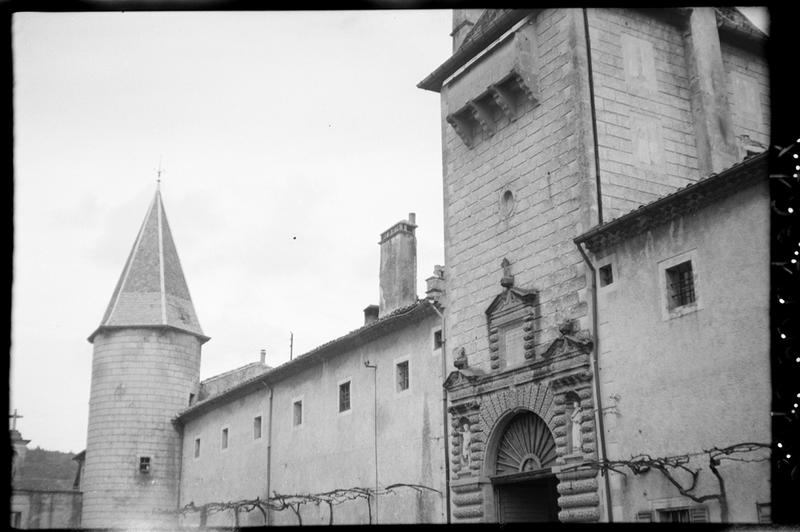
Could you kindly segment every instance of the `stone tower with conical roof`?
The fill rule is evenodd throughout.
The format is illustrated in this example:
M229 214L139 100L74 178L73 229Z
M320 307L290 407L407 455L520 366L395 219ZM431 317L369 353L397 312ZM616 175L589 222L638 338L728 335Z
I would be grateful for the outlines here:
M201 332L158 190L151 203L100 325L88 339L94 346L85 469L83 483L82 527L170 527L176 525L180 471L181 436L171 421L176 412L187 406L199 383L201 345L209 339Z

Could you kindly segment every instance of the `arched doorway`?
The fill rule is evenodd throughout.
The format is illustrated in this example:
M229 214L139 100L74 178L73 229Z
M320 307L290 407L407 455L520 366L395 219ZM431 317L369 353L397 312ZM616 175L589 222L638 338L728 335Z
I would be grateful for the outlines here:
M534 413L526 411L514 416L506 425L496 444L496 453L492 465L494 470L490 476L493 487L497 521L502 523L511 522L537 522L558 521L558 505L557 480L552 471L556 456L556 445L551 432L544 421Z

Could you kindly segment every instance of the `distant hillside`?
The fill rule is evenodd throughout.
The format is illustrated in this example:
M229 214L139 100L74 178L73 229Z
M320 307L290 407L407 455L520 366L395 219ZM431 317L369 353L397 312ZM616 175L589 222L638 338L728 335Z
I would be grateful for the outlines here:
M14 483L16 488L21 489L54 490L71 490L77 473L78 463L72 460L75 454L47 450L37 447L27 451L24 461L18 472Z

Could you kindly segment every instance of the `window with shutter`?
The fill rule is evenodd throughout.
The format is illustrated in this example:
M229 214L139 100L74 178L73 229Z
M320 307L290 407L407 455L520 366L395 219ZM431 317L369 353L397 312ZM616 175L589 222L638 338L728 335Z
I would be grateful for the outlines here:
M641 511L636 514L636 521L639 522L652 522L653 518L652 517L652 512L650 511Z
M708 522L708 512L706 506L698 506L690 509L690 522L697 523L703 523Z
M658 510L658 522L681 523L703 523L708 522L707 508L703 506L695 506L697 507L685 508L673 508Z

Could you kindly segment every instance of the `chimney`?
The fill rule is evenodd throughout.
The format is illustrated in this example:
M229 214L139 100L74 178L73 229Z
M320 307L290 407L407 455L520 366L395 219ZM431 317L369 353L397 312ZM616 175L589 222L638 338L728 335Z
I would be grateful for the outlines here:
M450 35L453 39L453 50L454 54L459 49L465 38L485 9L453 9L453 29Z
M381 234L380 245L379 304L379 316L384 316L399 308L413 304L417 301L416 286L417 260L416 261L415 213L410 213L407 220L400 221Z
M260 363L263 365L265 365L266 354L266 350L265 349L261 349L260 352Z
M368 305L364 310L364 325L368 325L376 321L377 321L379 312L379 305Z
M444 271L444 267L440 265L435 265L434 268L433 276L426 279L427 286L426 293L426 298L436 303L443 304L443 298L445 290Z

